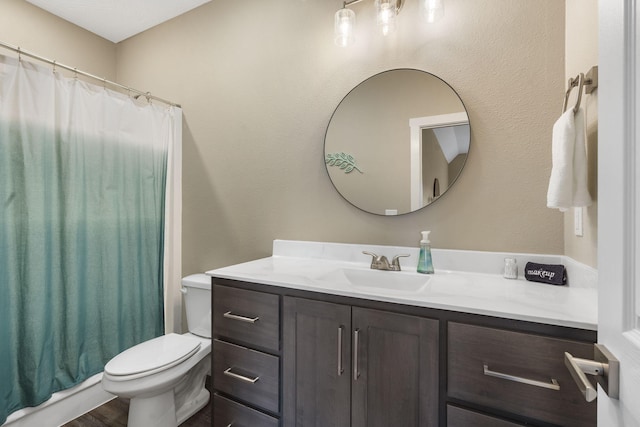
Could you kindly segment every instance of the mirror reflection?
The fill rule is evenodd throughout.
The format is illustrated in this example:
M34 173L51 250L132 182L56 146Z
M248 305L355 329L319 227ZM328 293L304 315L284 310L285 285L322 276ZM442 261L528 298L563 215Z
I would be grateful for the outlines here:
M325 164L333 185L346 200L362 210L379 215L397 215L415 211L435 201L450 188L460 174L466 161L470 144L470 130L467 112L457 93L446 82L432 74L414 69L396 69L377 74L361 83L348 93L336 109L329 123L325 137Z

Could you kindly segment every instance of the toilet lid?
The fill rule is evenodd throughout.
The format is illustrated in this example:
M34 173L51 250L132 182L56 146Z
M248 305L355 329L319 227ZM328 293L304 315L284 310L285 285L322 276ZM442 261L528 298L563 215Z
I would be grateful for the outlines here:
M200 346L200 341L192 337L171 333L144 342L128 349L111 359L105 366L104 371L108 374L114 376L126 376L167 369L187 359L197 352Z

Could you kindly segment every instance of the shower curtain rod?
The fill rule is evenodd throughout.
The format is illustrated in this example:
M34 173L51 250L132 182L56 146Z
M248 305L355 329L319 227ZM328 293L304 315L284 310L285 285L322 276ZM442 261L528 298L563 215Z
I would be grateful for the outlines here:
M18 53L19 58L22 55L53 65L54 69L58 67L65 69L72 72L77 75L81 75L101 82L106 85L106 84L120 88L128 92L133 92L150 100L152 99L176 107L181 108L180 105L152 95L148 92L144 92L94 75L60 63L54 60L51 60L30 52L24 50L17 46L13 46L0 41L0 46Z

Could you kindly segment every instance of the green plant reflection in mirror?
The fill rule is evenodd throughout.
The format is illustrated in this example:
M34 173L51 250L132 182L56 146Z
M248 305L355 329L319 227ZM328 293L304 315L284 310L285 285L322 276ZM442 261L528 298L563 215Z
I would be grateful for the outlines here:
M460 98L450 85L435 75L423 71L411 69L394 69L377 74L365 80L349 92L339 104L332 116L326 131L324 149L325 157L339 153L347 153L358 160L358 167L367 171L363 174L345 174L344 170L326 165L329 176L337 191L350 203L367 212L380 215L392 213L404 214L418 210L437 200L450 189L464 167L470 147L470 131L468 115Z

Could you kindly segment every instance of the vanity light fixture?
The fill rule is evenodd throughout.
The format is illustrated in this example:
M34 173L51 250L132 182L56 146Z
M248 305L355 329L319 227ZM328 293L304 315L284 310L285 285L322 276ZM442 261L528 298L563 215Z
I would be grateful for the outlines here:
M334 22L334 40L336 45L343 47L347 47L355 42L354 30L355 28L355 13L347 7L366 0L347 0L343 2L343 8L336 12ZM393 32L396 26L396 18L403 5L405 0L375 0L376 13L378 26L383 35L387 35ZM420 4L420 14L427 23L433 23L440 19L444 13L444 0L418 0Z
M396 17L399 10L399 6L397 4L397 0L375 0L375 4L377 17L377 23L383 34L385 36L394 31L396 24Z
M353 44L355 40L354 31L356 14L351 10L346 8L346 3L344 7L336 12L334 22L334 40L335 44L342 47L346 47Z
M439 20L444 14L444 0L420 0L420 10L422 18L428 23L433 23Z

